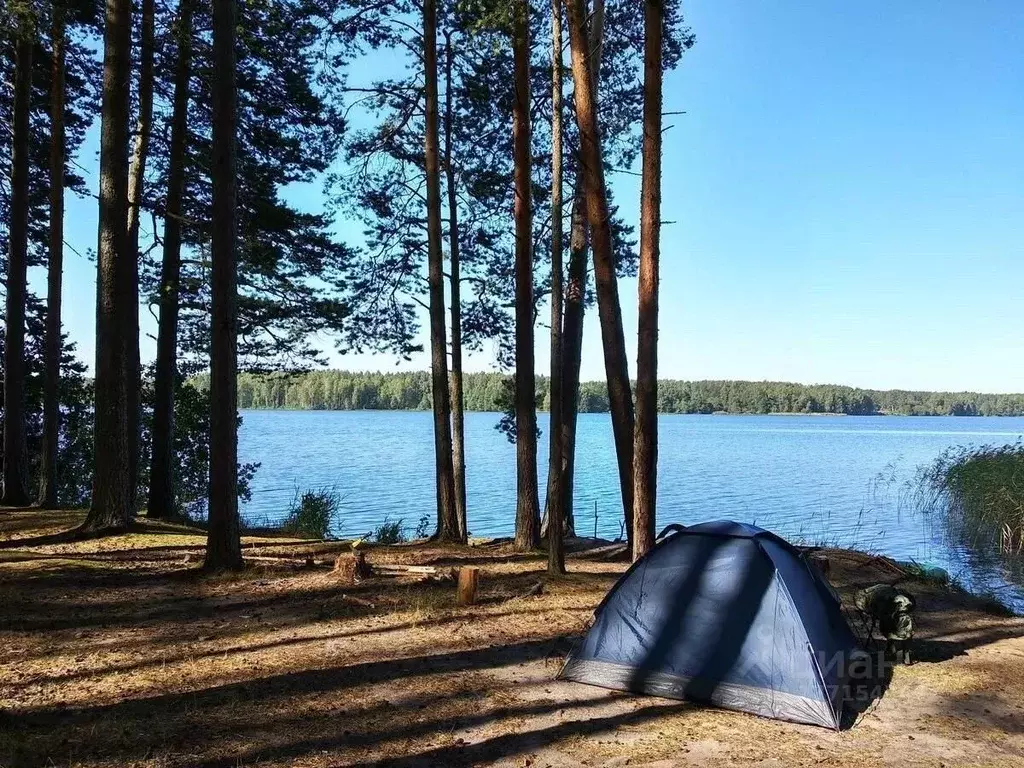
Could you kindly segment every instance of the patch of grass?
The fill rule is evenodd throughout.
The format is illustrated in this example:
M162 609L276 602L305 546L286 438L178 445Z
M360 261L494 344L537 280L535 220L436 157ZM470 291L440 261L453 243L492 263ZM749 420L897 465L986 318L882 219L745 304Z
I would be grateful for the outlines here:
M378 544L395 544L407 541L404 528L403 519L392 521L385 517L385 519L373 532L372 537Z
M296 494L285 519L281 525L281 530L287 533L306 536L319 539L331 538L331 532L340 517L342 498L334 486L326 486Z

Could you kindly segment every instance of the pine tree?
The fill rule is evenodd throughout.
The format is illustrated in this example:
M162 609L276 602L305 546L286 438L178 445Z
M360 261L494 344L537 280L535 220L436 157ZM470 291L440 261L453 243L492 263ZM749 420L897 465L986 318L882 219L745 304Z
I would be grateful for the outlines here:
M634 560L641 558L653 548L656 534L657 443L657 362L660 236L662 103L662 48L663 8L661 0L645 0L644 111L644 132L642 174L641 209L636 415L634 446L634 523L633 554Z
M105 15L103 93L101 109L98 280L95 386L95 470L93 499L82 531L120 530L128 527L133 509L129 453L131 449L127 408L128 397L125 374L126 330L129 322L127 306L133 295L130 276L127 228L127 199L129 88L131 73L131 0L107 0Z
M175 387L178 373L177 358L182 235L182 201L185 190L185 176L188 111L192 65L192 47L194 0L181 0L174 26L176 49L167 180L166 207L158 300L159 310L157 349L155 368L150 482L147 514L154 518L170 518L176 511L173 471Z
M425 155L428 267L432 390L437 507L437 539L443 541L460 540L452 463L452 446L444 313L444 295L441 220L438 115L437 17L435 0L425 0L423 7L423 59L425 71Z
M583 203L581 182L577 178L571 211L569 247L570 261L561 314L559 374L552 367L552 378L559 377L560 406L557 415L552 411L552 431L557 430L558 450L552 450L550 458L547 493L546 514L549 526L552 514L557 514L562 518L563 535L574 534L573 501L576 426L577 420L582 356L583 324L585 314L589 233ZM604 30L604 0L596 0L588 28L589 64L594 73L595 92L600 78L602 45Z
M514 62L513 138L515 199L514 214L516 238L515 261L516 308L515 393L517 476L517 504L515 546L523 550L538 548L540 539L540 520L537 482L537 442L535 372L534 359L533 241L531 183L530 172L531 166L529 0L519 0L512 6L512 42Z
M65 10L62 0L53 3L51 20L52 74L50 104L49 233L46 330L44 376L43 433L40 473L39 505L50 509L58 504L57 490L60 423L59 389L62 346L61 311L63 260L63 229L66 151L65 118L65 67L66 33Z
M597 108L595 80L588 62L589 58L585 24L586 14L583 0L568 0L568 14L575 89L575 107L580 136L580 155L585 204L591 231L593 256L603 343L622 500L630 547L632 547L633 445L634 417L615 268L614 251Z
M563 72L562 45L561 0L552 0L552 135L551 252L552 256L551 277L551 339L550 414L549 443L550 457L548 483L549 503L557 485L557 478L562 471L563 461L562 398L561 381L562 371L563 273L562 258L563 254L562 231L562 76ZM561 504L556 504L548 519L547 535L548 551L548 572L557 575L565 572L564 551L564 515Z
M468 518L466 494L464 419L464 398L462 360L461 246L460 242L459 211L453 154L454 111L452 30L448 29L445 35L445 117L444 124L445 146L445 167L449 242L451 343L450 401L451 405L453 481L459 537L462 542L466 540L468 529Z
M32 87L32 63L36 32L34 11L26 2L12 6L16 17L15 69L9 246L7 266L4 362L3 489L2 504L9 506L28 505L25 418L25 338L27 286L29 207L30 106Z
M145 173L148 156L153 113L155 24L155 0L141 0L141 29L139 53L139 72L137 92L138 114L129 168L127 229L129 254L126 299L127 322L124 359L127 398L128 428L130 443L128 455L133 511L137 508L138 465L140 441L141 373L139 342L139 233L143 202Z
M237 101L235 40L236 0L213 0L213 98L211 175L213 184L212 205L213 228L211 250L212 272L212 304L210 378L211 383L209 527L204 567L210 570L239 570L242 566L238 501L237 427L237 367L236 162Z

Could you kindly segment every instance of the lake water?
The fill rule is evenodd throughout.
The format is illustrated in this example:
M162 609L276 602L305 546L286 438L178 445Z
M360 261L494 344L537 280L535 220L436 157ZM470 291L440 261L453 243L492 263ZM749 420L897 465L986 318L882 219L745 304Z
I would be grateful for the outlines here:
M790 539L860 548L943 567L975 589L990 589L1024 607L1024 592L1004 584L999 567L945 540L941 529L917 510L912 497L914 472L951 446L1012 442L1024 433L1024 418L782 416L772 415L662 415L659 422L658 525L726 519L756 523ZM241 511L249 522L273 521L283 517L297 490L333 485L345 499L338 535L364 535L385 520L402 520L410 535L421 517L435 518L431 413L423 412L327 411L244 411L239 447L240 461L262 463L253 482L253 498ZM515 505L515 447L493 428L499 417L491 412L466 414L467 481L469 528L473 536L507 536L513 532ZM617 538L621 532L621 510L609 415L581 414L579 418L575 502L577 534ZM547 467L547 414L539 414L541 503Z

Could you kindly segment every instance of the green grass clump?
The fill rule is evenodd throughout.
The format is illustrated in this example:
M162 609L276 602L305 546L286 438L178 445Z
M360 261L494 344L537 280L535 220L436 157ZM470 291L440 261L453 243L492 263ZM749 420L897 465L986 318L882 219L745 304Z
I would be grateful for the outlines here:
M1002 555L1019 555L1024 553L1024 443L1019 441L1009 445L951 449L942 454L928 470L925 475L948 517L952 529L974 544L994 547Z
M281 526L281 530L287 533L321 539L328 539L340 517L342 498L335 487L323 487L297 493Z
M394 522L386 518L375 530L372 535L375 541L380 544L396 544L405 542L407 538L405 534L404 521L400 519Z

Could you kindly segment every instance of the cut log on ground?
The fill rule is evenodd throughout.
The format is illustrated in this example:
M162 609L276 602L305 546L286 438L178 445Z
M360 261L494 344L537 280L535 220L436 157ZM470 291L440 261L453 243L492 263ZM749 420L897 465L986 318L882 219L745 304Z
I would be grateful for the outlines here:
M479 569L475 567L464 567L459 570L457 601L459 605L473 605L476 601L477 590L479 577Z
M449 569L431 566L408 565L398 564L380 564L374 566L374 571L382 575L405 575L409 574L428 575L437 575Z

